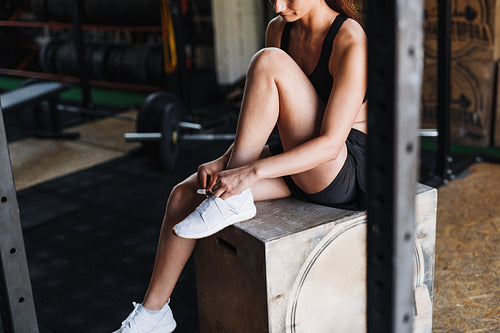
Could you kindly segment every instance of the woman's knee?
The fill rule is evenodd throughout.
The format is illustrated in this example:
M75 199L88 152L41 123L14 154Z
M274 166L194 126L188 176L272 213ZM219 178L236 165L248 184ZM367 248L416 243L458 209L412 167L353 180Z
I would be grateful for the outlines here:
M174 186L169 196L165 213L165 220L166 220L174 224L180 222L177 220L185 218L196 206L201 196L196 194L196 187L195 178L192 176L184 181Z
M249 68L249 73L254 71L258 71L263 70L267 72L273 72L278 69L285 59L291 59L289 55L281 49L273 47L268 47L260 50L251 58Z

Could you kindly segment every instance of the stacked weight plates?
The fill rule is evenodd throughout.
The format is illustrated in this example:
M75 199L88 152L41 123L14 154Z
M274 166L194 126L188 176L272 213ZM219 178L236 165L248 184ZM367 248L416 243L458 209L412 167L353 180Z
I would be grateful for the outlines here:
M163 68L163 55L161 46L125 45L109 45L85 44L86 57L85 55L87 73L91 79L120 82L148 84L164 84L165 76ZM39 53L39 61L41 69L45 72L73 76L78 76L79 72L77 59L74 44L70 42L62 42L50 41L43 46Z
M135 25L157 25L161 23L160 14L160 0L154 0L83 0L83 6L81 14L83 22L89 24L116 25L122 25L126 26ZM45 20L49 19L61 22L70 22L74 11L75 0L31 0L31 9L38 18Z

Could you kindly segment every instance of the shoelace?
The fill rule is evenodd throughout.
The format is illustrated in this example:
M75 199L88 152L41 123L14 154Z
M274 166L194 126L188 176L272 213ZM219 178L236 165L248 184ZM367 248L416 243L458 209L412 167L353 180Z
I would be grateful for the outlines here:
M140 304L135 302L132 302L134 309L129 315L122 323L121 327L123 327L127 325L135 316L137 313L138 315L138 308Z
M230 205L226 203L225 202L225 207L222 207L221 204L223 202L222 199L218 200L215 196L210 196L207 200L203 201L198 210L200 214L209 208L212 203L213 202L224 219L227 218L227 209L231 213L236 215L239 212ZM208 228L210 227L203 217L202 215L202 220L207 227Z

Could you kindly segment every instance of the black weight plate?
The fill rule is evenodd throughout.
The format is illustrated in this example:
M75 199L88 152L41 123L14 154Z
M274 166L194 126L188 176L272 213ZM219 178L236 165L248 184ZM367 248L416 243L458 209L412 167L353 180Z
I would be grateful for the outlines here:
M73 43L65 43L67 44L60 45L57 50L55 55L56 59L55 68L58 74L68 75L70 76L74 76L78 75L78 70L76 67L76 54Z
M110 47L105 45L101 45L96 47L92 54L91 61L91 76L98 80L108 80L107 67L107 60L110 49Z
M184 109L182 104L178 98L171 93L159 91L148 95L140 107L138 117L137 115L136 128L137 132L142 133L161 132L161 126L163 111L167 105L171 105L169 109L175 110L177 114L178 119L182 119L184 116ZM159 146L159 142L150 141L146 142L141 142L146 151L150 151L154 154L158 154Z
M92 75L92 58L94 53L97 48L97 46L93 44L86 44L85 47L85 59L86 69L88 73L89 77L93 76Z
M166 75L164 69L164 64L163 51L161 46L151 46L148 55L147 59L145 59L145 66L147 69L147 74L150 82L154 84L161 84L165 82Z
M124 75L124 81L129 82L136 82L140 81L141 77L141 71L140 64L144 48L140 45L132 45L134 46L127 47L124 52L122 60L122 71Z
M143 50L139 64L137 65L138 69L138 75L139 82L146 84L150 83L149 79L148 74L147 60L150 54L151 50L151 46L146 45L142 45Z
M113 81L121 81L122 75L122 62L124 50L124 46L115 46L110 49L107 61L107 71L109 79Z
M44 45L41 49L39 53L39 65L43 72L50 73L55 73L55 53L57 49L60 44L56 42L52 41L50 41L50 42Z
M171 103L166 105L162 112L161 129L162 137L160 141L160 157L161 163L165 170L170 171L174 169L178 156L179 120L177 109L177 106L173 103Z

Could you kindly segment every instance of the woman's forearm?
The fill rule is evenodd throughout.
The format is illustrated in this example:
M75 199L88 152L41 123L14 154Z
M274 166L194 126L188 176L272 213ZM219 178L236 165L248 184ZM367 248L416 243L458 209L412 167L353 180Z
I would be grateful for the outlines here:
M234 145L234 143L232 143L225 153L217 159L223 161L224 169L226 168L230 158Z
M253 162L250 166L258 179L274 178L304 172L312 169L337 157L339 152L332 148L331 141L327 138L321 136L310 140L286 152Z

